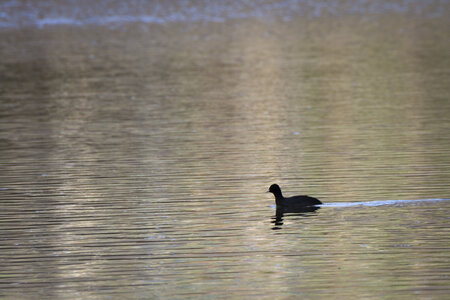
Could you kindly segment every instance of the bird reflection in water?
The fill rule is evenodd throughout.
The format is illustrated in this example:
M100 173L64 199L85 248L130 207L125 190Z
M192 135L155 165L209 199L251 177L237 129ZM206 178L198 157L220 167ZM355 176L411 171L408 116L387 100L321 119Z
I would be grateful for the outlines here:
M282 229L283 222L284 218L284 214L288 214L288 216L292 216L311 217L316 215L315 211L316 212L321 207L316 206L310 206L308 207L303 207L292 209L281 208L277 208L275 216L272 217L272 221L270 222L274 224L274 225L271 230L278 230Z

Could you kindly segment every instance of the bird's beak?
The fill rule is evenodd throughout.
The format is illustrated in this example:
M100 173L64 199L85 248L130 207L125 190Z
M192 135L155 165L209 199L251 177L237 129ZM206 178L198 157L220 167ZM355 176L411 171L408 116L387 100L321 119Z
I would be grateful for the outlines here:
M270 191L268 190L264 193L270 193Z

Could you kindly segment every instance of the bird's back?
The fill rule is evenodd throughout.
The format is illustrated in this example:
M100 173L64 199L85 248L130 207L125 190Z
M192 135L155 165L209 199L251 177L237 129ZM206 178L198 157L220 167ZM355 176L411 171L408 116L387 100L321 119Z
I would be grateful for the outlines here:
M296 196L284 198L284 202L280 204L283 206L290 207L302 207L318 205L322 204L322 202L316 198L304 195L300 195L302 196Z

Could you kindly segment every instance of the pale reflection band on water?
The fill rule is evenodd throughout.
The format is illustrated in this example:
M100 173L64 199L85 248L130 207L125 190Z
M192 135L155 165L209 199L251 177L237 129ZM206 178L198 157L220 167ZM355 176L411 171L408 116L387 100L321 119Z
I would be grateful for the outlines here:
M251 18L263 18L271 20L278 18L288 21L296 17L315 18L330 15L336 16L350 14L363 14L416 13L420 12L422 17L435 18L445 15L444 7L436 5L435 1L409 0L407 5L401 5L393 4L389 1L373 1L347 0L344 5L338 5L323 1L304 1L291 0L269 1L211 1L192 1L174 0L161 2L132 0L124 1L96 1L94 6L92 1L79 0L74 3L70 1L59 1L58 5L49 5L44 1L37 1L31 5L24 5L18 0L11 0L0 3L0 11L5 12L1 15L0 28L11 28L26 25L41 27L62 25L79 26L100 25L116 27L120 24L137 23L150 23L159 24L181 22L224 22L228 20Z

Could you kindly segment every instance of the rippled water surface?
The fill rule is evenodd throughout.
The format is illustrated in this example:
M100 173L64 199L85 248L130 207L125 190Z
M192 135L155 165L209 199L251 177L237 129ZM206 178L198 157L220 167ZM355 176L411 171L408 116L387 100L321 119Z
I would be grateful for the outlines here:
M169 6L159 5L158 21L133 11L135 18L100 16L100 11L86 10L89 18L81 18L83 12L62 6L60 11L41 4L35 11L21 2L10 1L0 6L7 12L0 21L0 299L274 299L364 299L444 299L450 291L450 240L449 233L450 193L450 45L446 2L420 1L401 10L402 4L355 9L347 3L341 10L316 7L289 9L290 0L260 7L224 5L221 13L193 1L187 14L182 2ZM325 205L312 212L276 214L273 195L264 193L272 182L280 184L285 195L308 194L321 199Z

